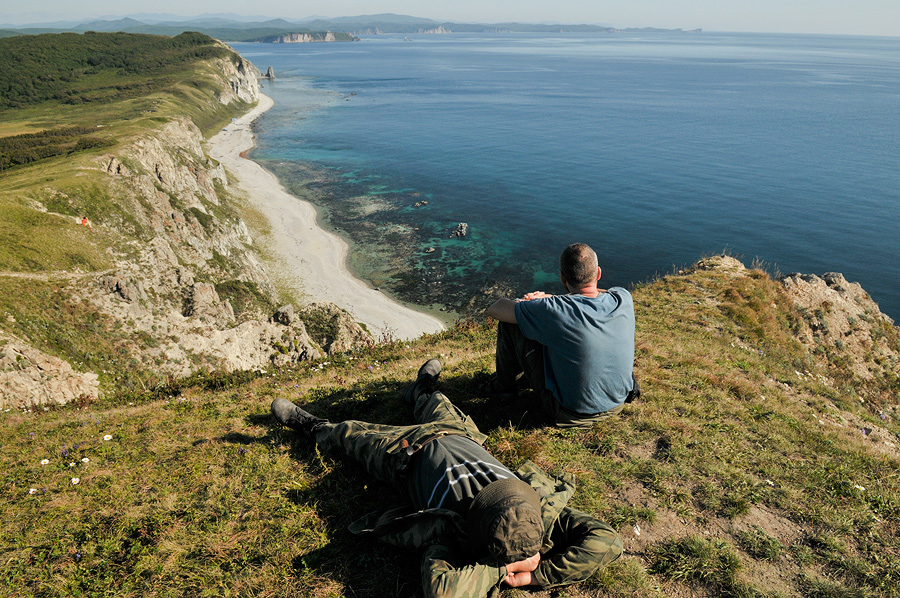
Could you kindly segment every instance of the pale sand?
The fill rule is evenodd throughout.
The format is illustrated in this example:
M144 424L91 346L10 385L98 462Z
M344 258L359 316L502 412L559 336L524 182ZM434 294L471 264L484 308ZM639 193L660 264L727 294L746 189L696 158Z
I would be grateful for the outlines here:
M286 287L310 300L331 302L345 309L358 321L365 324L377 339L385 335L404 340L446 328L439 319L404 306L352 276L345 264L349 246L341 238L318 227L315 209L311 204L288 193L274 175L255 162L239 155L255 145L250 123L275 104L272 99L261 94L258 105L207 141L207 151L211 157L223 164L236 181L237 190L267 219L271 229L263 242L278 261L270 275L281 288Z

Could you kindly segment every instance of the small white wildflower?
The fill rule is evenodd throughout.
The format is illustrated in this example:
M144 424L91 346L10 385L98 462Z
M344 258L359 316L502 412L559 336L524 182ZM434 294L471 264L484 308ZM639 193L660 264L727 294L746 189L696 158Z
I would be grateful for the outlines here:
M74 467L76 464L75 462L71 462L67 465L70 467Z
M766 479L766 483L770 486L773 486L773 488L775 484L774 483L772 480Z
M73 485L77 485L80 481L80 479L76 477L72 477L74 478L71 478L71 484Z
M81 459L81 462L85 463L89 462L89 458L85 457Z
M44 459L40 461L41 466L42 465L46 465L50 463L49 459Z
M105 441L109 441L113 439L112 435L107 434L103 438Z
M35 488L30 488L28 493L31 495L32 495L37 493L37 489Z
M853 486L855 487L854 488L861 491L865 491L865 487L862 486L857 484Z

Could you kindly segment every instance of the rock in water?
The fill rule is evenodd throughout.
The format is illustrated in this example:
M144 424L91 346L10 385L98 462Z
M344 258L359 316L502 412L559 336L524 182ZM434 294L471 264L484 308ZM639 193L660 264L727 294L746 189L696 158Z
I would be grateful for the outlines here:
M468 223L459 223L455 229L450 236L451 238L458 237L465 237L468 232Z

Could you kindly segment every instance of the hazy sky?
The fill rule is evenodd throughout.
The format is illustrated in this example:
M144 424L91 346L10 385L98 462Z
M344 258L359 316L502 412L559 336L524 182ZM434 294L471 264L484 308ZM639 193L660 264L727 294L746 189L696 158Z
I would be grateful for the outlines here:
M605 24L621 27L701 28L713 31L736 31L855 34L900 36L900 0L708 0L368 0L168 0L27 0L23 2L0 0L0 23L25 23L143 13L171 13L188 17L206 13L230 13L274 17L303 18L315 15L334 17L390 12L448 21L473 22L544 22Z

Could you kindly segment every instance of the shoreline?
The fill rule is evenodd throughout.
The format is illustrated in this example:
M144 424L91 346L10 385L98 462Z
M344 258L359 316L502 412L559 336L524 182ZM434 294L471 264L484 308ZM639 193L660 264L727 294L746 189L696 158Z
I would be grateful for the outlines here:
M276 261L269 274L277 288L286 288L311 301L326 301L335 304L349 312L354 319L364 324L376 339L391 337L404 340L447 329L440 319L413 309L396 301L352 275L347 264L349 246L346 241L318 225L316 211L312 204L287 192L275 175L245 156L256 145L250 124L274 105L274 100L261 93L257 105L206 141L210 157L221 163L237 181L233 184L266 220L270 228L264 239Z

